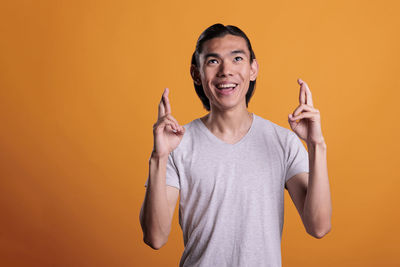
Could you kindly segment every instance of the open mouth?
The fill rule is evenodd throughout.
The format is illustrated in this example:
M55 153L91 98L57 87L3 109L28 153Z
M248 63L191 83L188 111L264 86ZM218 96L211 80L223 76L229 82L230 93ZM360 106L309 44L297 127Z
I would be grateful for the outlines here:
M234 91L238 84L234 83L230 83L228 84L217 84L216 87L217 88L219 93L224 95L228 95L232 93Z

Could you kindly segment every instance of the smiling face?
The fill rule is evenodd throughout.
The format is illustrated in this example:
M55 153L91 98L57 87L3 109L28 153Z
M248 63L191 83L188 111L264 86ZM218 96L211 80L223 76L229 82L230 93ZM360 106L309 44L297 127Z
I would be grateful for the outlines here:
M255 59L250 64L250 52L247 46L245 39L239 36L228 34L222 37L217 37L204 42L202 51L199 57L199 68L191 67L197 69L191 72L195 83L202 86L205 93L210 102L211 110L227 110L235 108L242 108L246 109L246 94L248 90L250 82L256 79L258 71L258 65Z

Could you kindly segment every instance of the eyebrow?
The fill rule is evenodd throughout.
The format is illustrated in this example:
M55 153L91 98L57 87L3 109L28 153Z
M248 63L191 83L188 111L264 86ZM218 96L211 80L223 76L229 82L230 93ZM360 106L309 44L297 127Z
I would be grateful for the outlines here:
M204 59L207 59L209 57L215 57L220 58L220 55L217 53L207 53L204 57ZM246 55L245 51L241 49L237 50L230 51L232 52L230 53L231 55L236 54L242 54Z

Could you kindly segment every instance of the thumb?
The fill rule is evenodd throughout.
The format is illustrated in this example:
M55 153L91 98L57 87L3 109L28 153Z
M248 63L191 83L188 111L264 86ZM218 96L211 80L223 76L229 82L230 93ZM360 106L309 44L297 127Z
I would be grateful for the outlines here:
M185 127L182 126L182 131L179 131L178 134L183 136L186 130Z
M292 129L296 128L296 127L298 123L294 120L292 120L293 116L294 115L290 114L288 116L288 121Z

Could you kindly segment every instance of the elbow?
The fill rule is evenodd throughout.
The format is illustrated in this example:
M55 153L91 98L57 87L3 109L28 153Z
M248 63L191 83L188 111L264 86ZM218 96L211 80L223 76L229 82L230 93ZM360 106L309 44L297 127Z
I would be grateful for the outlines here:
M312 236L318 239L320 239L322 238L331 231L331 225L328 225L328 226L317 229L307 230L308 233Z
M161 249L166 243L166 240L156 239L152 238L149 238L145 236L143 238L144 243L151 247L152 249L157 250Z
M167 240L163 241L159 238L155 238L152 234L148 232L148 230L144 221L144 216L143 218L142 210L139 217L139 218L143 233L143 242L150 247L155 250L159 250L161 247L165 245L166 241Z
M326 231L317 232L310 235L312 235L312 236L318 239L320 239L324 237L327 233L329 233L330 230Z
M311 216L305 218L303 222L307 233L312 236L318 239L321 239L331 231L331 217L330 215L324 216L321 215L316 218L312 219L309 219L313 217L309 217Z
M150 231L146 228L145 224L142 225L143 235L143 242L150 247L155 250L159 250L160 249L166 244L168 239L168 235L159 235L155 233Z

